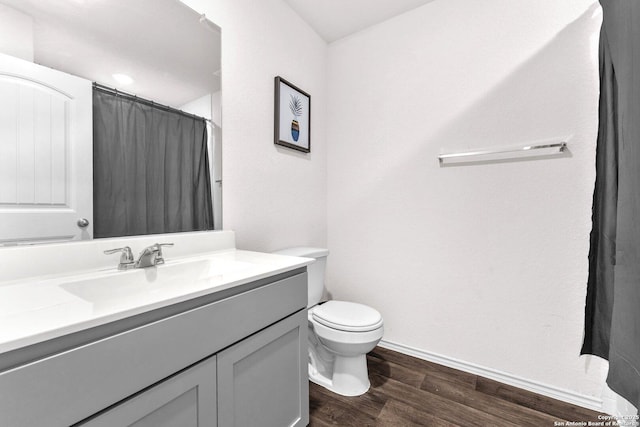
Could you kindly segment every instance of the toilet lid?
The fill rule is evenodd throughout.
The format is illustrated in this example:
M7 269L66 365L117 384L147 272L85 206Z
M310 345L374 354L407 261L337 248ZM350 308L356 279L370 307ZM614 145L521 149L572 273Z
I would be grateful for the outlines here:
M318 306L313 310L312 315L313 319L319 323L328 327L344 331L364 332L374 330L382 326L383 320L381 315L377 310L365 305L351 302L339 301L329 301Z

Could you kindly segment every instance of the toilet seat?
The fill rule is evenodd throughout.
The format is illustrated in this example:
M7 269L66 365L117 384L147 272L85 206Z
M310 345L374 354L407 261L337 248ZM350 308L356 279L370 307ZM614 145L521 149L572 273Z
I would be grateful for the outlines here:
M314 308L312 312L312 318L319 323L327 327L342 331L351 332L366 332L375 330L381 327L383 323L382 315L376 310L366 305L351 302L331 300Z

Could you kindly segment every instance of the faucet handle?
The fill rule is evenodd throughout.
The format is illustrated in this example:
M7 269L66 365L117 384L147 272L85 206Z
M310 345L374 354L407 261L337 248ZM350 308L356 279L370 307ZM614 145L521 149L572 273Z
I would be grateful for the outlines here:
M129 246L124 246L126 247L107 250L104 251L104 254L111 255L109 254L121 253L120 260L118 265L118 269L127 269L126 265L131 265L134 261L133 253Z
M164 264L165 260L164 260L162 251L162 247L169 247L174 246L174 243L157 243L153 246L155 246L157 250L156 259L156 264Z

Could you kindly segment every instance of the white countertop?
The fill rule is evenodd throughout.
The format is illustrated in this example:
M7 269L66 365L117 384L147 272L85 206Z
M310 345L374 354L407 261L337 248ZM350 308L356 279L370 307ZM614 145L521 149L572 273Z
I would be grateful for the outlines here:
M311 259L231 249L169 260L162 266L122 271L118 271L115 267L70 275L55 275L35 277L0 283L0 354L23 347L167 306L224 290L311 264Z

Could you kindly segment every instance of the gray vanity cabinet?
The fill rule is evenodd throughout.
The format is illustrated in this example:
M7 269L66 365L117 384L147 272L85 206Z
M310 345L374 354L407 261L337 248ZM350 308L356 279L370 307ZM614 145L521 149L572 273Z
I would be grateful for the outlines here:
M308 390L306 349L307 319L307 275L305 269L297 269L160 309L14 352L0 355L0 426L25 427L87 426L186 427L268 427L305 426L308 422Z
M306 348L307 344L306 335L307 322L306 309L242 341L218 354L218 427L249 426L270 426L275 427L286 426L299 427L306 426L308 422L308 392Z
M179 373L107 410L79 425L85 427L107 427L120 426L143 427L213 427L217 426L216 401L216 357L212 356L204 361Z
M301 311L249 337L211 357L171 377L81 424L84 427L107 427L120 426L143 427L236 427L240 426L273 427L302 427L308 424L308 389L306 355L306 311Z

